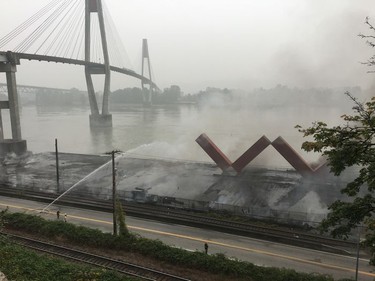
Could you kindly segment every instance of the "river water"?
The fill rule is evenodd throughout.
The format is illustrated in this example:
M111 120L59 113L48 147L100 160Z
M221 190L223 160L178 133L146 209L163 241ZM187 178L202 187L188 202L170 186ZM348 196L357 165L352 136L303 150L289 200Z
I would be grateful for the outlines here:
M162 106L144 107L140 105L112 105L110 109L113 119L113 128L106 128L90 129L89 122L89 107L37 107L33 105L23 106L20 113L21 121L22 137L27 140L28 149L34 153L50 151L54 151L54 139L58 139L59 151L63 152L87 154L100 154L116 149L128 152L140 157L171 159L211 162L212 161L194 141L202 133L206 133L233 162L256 141L263 135L267 136L271 141L281 136L308 161L316 161L320 155L306 154L299 148L304 140L301 134L293 127L297 124L307 126L317 119L336 123L343 112L341 108L313 108L307 105L303 107L273 107L258 109L250 104L232 103L217 99L205 104L197 105L193 104ZM276 167L291 167L272 147L268 147L253 163L257 165ZM2 110L5 138L10 138L10 124L8 110Z

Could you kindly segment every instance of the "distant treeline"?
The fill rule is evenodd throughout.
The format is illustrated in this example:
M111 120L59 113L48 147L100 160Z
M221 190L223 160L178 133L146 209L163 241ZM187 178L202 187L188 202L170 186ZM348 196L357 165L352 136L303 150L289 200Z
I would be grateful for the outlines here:
M313 108L316 107L336 107L350 104L343 94L347 91L360 100L364 100L368 97L370 92L374 92L375 89L364 91L359 87L325 88L292 88L282 85L278 85L273 88L266 89L262 88L257 88L250 91L237 90L224 88L224 89L209 87L192 96L198 103L214 106L226 106L231 107L246 106L250 108L259 108L263 109L279 107L295 107L308 106Z
M209 87L196 93L190 94L184 94L178 85L173 85L161 91L152 93L152 104L169 104L192 103L211 105L226 105L231 106L237 104L260 108L281 107L291 107L303 105L307 105L313 107L328 107L337 106L346 101L343 94L348 91L355 97L361 100L370 95L366 91L362 91L360 87L334 88L291 88L286 86L280 85L267 89L261 88L257 88L250 91L246 91L233 89ZM63 93L51 92L44 90L35 93L35 105L80 106L88 106L88 100L87 93L74 88L69 91ZM109 98L110 104L142 104L144 96L150 95L148 88L143 90L138 87L120 89L112 92ZM30 93L26 95L21 95L21 101L25 104L33 104ZM97 94L97 99L100 104L101 101L101 95Z
M88 105L88 98L86 93L73 88L69 91L61 92L52 92L45 90L40 90L35 93L35 104L41 106L45 105L48 106L81 106ZM170 87L165 89L161 92L152 92L152 104L163 104L192 103L196 102L196 97L189 94L185 96L178 85L173 85ZM148 96L150 93L148 89L143 89L136 87L131 88L126 88L113 91L109 97L109 102L112 104L126 103L131 104L143 104L143 96ZM32 95L28 93L27 95L21 95L22 104L33 104ZM103 95L97 94L97 99L100 104Z
M73 87L70 91L64 91L58 92L60 91L53 92L46 90L40 90L35 93L35 104L41 106L45 105L60 106L83 106L88 104L87 94ZM29 96L27 103L33 103ZM22 100L22 95L21 98Z
M138 104L143 103L143 96L149 96L149 90L147 89L142 90L141 88L135 87L133 88L126 88L117 90L111 93L110 98L110 102L115 103L133 103ZM156 91L152 93L152 104L173 104L182 102L193 101L192 99L189 99L189 96L184 96L179 86L173 84L170 88L166 88L161 92L156 92Z

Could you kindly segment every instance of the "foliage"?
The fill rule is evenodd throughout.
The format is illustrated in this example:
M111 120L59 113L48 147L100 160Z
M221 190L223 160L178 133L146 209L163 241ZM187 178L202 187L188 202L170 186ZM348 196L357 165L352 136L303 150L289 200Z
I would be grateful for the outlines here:
M0 230L1 232L3 228L5 223L5 214L7 213L8 209L8 207L6 207L6 209L0 211Z
M147 96L150 94L148 89L143 89L135 87L133 88L127 88L114 91L111 95L110 100L112 104L126 103L131 104L143 104L143 95ZM166 88L161 92L154 91L152 94L152 102L156 104L171 104L179 102L182 97L183 93L178 85L172 85L168 88Z
M111 93L110 99L111 103L115 104L122 103L137 103L141 104L143 101L143 96L142 89L140 88L135 87L133 88L126 88L121 90L117 90Z
M366 39L367 46L368 45L373 48L375 47L375 36L371 34L372 35L367 35L360 33L361 34L357 35L363 39ZM367 60L367 61L362 64L364 64L371 67L375 65L375 55L371 57ZM372 32L375 33L375 28L369 21L369 17L366 17L365 23ZM372 72L374 71L369 71Z
M121 200L116 199L116 220L119 227L119 234L120 236L124 236L129 234L125 221L125 213L123 209L122 204L120 201Z
M98 230L88 228L58 221L48 221L36 216L16 213L14 214L6 214L7 226L20 230L28 230L26 231L53 239L65 240L70 243L108 249L113 249L125 251L133 251L156 259L185 267L193 268L214 273L238 278L239 280L264 281L270 280L275 281L333 281L332 277L321 275L299 273L293 270L273 268L267 268L256 266L250 263L226 258L224 254L210 255L206 255L203 251L189 252L181 249L170 247L158 240L149 240L130 233L125 236L113 236L109 233L104 233ZM4 270L6 274L10 269L0 262L0 270L6 267L9 270ZM34 272L36 269L21 269L16 270ZM57 266L50 265L47 267L53 271ZM45 280L36 278L27 280ZM97 279L100 280L113 280L111 279ZM32 260L35 258L28 258L27 259ZM21 261L23 258L17 258ZM91 280L89 279L80 279L83 280Z
M325 122L316 122L309 128L303 129L298 125L299 131L303 133L305 137L313 137L313 141L306 141L302 144L302 148L307 151L321 152L327 158L330 169L333 174L337 176L350 167L359 169L358 175L341 190L342 193L355 199L345 201L337 200L329 207L330 211L327 217L322 223L322 229L326 231L329 230L334 237L347 237L352 229L364 223L370 226L375 224L373 216L375 208L375 198L372 196L375 189L375 96L370 101L363 103L360 102L349 93L345 93L354 103L353 110L354 114L341 116L345 123L340 126L329 127ZM367 39L367 43L373 48L375 45L371 40L375 38L373 35L366 35L360 34L359 37ZM373 227L369 227L369 231L367 234L367 241L375 240ZM375 65L375 60L373 56L365 63L369 66ZM369 23L368 17L366 23L372 32L375 32L375 28Z
M7 206L6 209L0 211L0 232L2 232L6 222L5 217L6 213L7 213L9 208ZM4 241L6 241L6 240L5 236L1 235L0 238L0 243Z
M375 188L375 145L374 141L375 133L375 98L364 104L359 102L347 92L346 94L355 103L353 115L343 115L342 118L346 123L340 126L328 127L326 123L320 122L315 122L312 127L305 129L299 127L299 131L303 133L305 137L312 136L314 141L306 141L302 144L302 148L307 151L311 151L320 152L327 157L329 166L334 175L340 175L343 171L349 167L359 166L360 170L358 175L353 181L349 182L342 192L350 197L356 197L353 201L344 202L339 200L333 203L329 208L331 211L322 224L324 230L334 227L331 232L333 236L338 237L342 236L347 237L351 229L355 227L373 215L375 199L371 194Z
M5 214L6 222L6 226L26 231L34 234L43 235L53 238L61 238L77 244L87 245L87 244L98 247L103 247L109 242L107 242L112 235L108 233L103 233L96 229L89 229L82 226L76 226L72 224L61 221L52 221L48 222L39 216L28 215L23 213Z
M80 265L76 263L69 263L65 261L45 255L38 255L32 251L23 249L19 246L8 243L0 243L0 270L11 280L46 281L54 280L55 281L89 281L93 280L100 281L117 281L136 280L121 276L112 271L96 268Z
M158 97L158 101L162 103L173 103L177 102L180 98L182 94L180 87L176 85L171 85L171 87L170 88L166 88L164 89L163 94Z

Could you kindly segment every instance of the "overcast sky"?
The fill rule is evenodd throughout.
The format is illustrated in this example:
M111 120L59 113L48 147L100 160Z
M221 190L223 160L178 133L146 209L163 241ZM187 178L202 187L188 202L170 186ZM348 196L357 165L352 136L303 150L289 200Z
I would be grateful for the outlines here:
M361 86L366 88L372 85L375 74L366 74L367 68L358 62L366 60L373 52L357 34L370 32L364 23L366 15L373 19L375 25L375 0L188 0L105 0L106 4L111 14L134 68L138 70L140 65L142 37L148 39L151 61L157 84L162 88L175 84L180 85L184 93L195 92L208 86L249 89L256 87L272 87L278 84L301 87L312 87ZM18 69L17 77L18 83L53 87L68 88L74 87L85 89L85 82L82 68L54 64L22 62ZM49 1L43 0L0 0L2 8L0 31L0 37L35 13ZM123 76L113 75L112 90L132 86L139 86L139 82L133 79L124 79ZM3 73L0 77L0 82L5 82Z

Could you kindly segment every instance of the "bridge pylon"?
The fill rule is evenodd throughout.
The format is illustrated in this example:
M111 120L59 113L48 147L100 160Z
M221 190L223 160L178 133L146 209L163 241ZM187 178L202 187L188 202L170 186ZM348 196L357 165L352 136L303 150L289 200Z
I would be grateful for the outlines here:
M152 103L153 88L152 83L151 66L149 54L148 45L147 39L143 39L142 42L142 68L141 73L142 77L145 77L145 62L147 62L147 66L149 81L149 88L145 87L146 83L142 78L141 82L143 99L143 104L146 105L151 105Z
M101 37L102 48L104 60L104 68L100 67L85 66L85 72L88 94L91 112L90 119L90 127L108 127L112 126L112 116L109 112L109 107L108 102L110 91L110 84L111 78L109 57L106 36L102 4L101 0L85 0L85 61L90 63L91 53L91 15L95 13L97 14L99 22L99 26ZM92 79L92 75L99 74L105 75L102 108L102 113L100 114L95 94L95 91Z
M13 152L17 154L22 154L27 151L27 147L26 140L22 140L21 134L21 130L19 108L19 100L17 91L16 76L15 74L17 70L16 66L20 64L19 60L16 55L11 52L8 52L4 55L0 55L0 73L5 73L6 75L8 96L8 101L1 101L0 104L0 155L4 155ZM1 110L3 109L9 109L10 116L12 139L5 139L2 121Z

